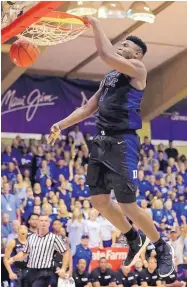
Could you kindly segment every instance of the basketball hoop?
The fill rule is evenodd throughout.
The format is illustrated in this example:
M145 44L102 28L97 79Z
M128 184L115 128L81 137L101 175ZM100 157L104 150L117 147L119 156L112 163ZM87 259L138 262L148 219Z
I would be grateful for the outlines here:
M56 11L52 11L44 17L24 30L21 34L17 35L18 38L23 39L29 42L31 42L38 46L49 46L58 44L66 42L75 39L85 31L87 30L88 24L85 19L65 12Z
M72 40L76 38L84 32L88 27L87 22L82 18L78 16L59 11L54 10L65 3L62 1L43 1L39 2L31 1L30 6L27 2L29 1L12 1L10 6L10 1L8 1L4 7L2 16L1 21L2 25L1 36L1 43L4 43L13 37L17 36L19 38L34 44L38 46L49 46L58 44Z

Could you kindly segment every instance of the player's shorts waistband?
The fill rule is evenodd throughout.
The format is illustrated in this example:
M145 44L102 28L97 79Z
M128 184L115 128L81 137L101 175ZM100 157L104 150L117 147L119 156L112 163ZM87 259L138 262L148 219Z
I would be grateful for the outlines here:
M131 130L131 129L120 131L112 131L106 130L108 131L101 129L97 129L97 134L105 136L115 136L127 134L132 134L136 135L136 133L137 135L136 130Z

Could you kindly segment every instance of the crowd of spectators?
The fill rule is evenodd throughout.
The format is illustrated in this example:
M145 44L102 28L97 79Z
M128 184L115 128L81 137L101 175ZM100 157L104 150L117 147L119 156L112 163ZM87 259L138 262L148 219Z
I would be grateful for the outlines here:
M91 248L97 247L102 249L106 247L123 247L127 245L123 234L92 208L90 200L90 190L86 183L87 170L92 138L89 133L84 136L77 125L74 130L57 141L53 147L47 145L46 137L42 136L41 140L32 139L27 142L18 136L13 141L11 146L2 144L1 167L1 182L2 186L1 203L2 224L1 229L1 250L3 254L8 241L17 238L19 224L28 225L30 234L37 231L37 216L41 214L49 216L51 222L50 231L68 238L73 258L74 273L77 267L90 271L90 264L92 256ZM137 202L152 218L162 237L172 245L174 249L177 265L180 270L185 269L187 265L187 227L186 223L187 215L187 160L186 155L179 155L177 149L173 147L172 141L169 142L169 147L165 148L161 142L156 148L146 136L141 146L137 178ZM147 268L152 265L156 266L156 260L150 261L149 257L142 259L141 264ZM127 275L131 271L123 268L121 272ZM106 266L106 258L103 264L100 260L100 266ZM131 284L127 286L137 285L137 279ZM113 190L110 196L115 199Z

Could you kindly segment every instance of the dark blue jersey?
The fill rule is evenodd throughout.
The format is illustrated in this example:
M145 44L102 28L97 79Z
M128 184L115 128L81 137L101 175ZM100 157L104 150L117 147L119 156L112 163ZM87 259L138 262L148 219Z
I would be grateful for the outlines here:
M98 112L96 116L96 124L99 129L107 131L114 131L114 133L122 133L128 130L134 130L141 129L142 125L142 120L140 114L140 106L142 98L143 98L144 90L138 90L130 84L131 78L115 70L113 70L107 74L104 79L101 83L101 96L99 102L99 107Z

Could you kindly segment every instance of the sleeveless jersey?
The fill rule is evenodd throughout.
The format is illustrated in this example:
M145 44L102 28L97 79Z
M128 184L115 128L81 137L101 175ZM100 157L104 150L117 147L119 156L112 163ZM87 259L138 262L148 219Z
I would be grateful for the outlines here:
M22 244L16 237L15 242L15 246L13 250L12 255L13 256L17 255L18 253L24 250L24 248L25 244ZM27 258L23 260L25 261L18 261L14 262L13 267L15 268L22 269L26 268L27 263L27 259Z
M140 106L142 98L143 98L144 90L138 90L130 84L131 78L115 70L113 70L106 75L100 86L101 88L101 96L99 101L99 105L98 112L96 115L96 124L99 129L107 131L112 131L115 133L122 133L128 130L134 130L141 129L142 125L142 120L140 114Z

